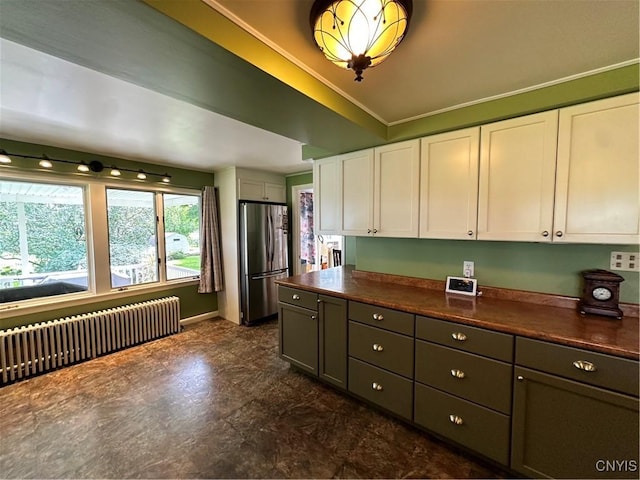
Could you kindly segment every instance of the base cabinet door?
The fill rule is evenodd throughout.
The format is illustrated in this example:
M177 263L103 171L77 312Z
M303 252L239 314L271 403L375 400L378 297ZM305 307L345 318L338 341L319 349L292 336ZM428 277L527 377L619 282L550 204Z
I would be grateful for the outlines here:
M640 466L638 457L639 447L639 403L637 398L620 394L516 366L515 370L511 468L529 477L576 478L638 478Z
M279 306L280 338L280 356L293 365L314 375L318 375L318 325L317 312L304 308L286 304L280 302Z
M318 297L319 331L319 377L329 383L346 390L347 386L347 300L321 295Z

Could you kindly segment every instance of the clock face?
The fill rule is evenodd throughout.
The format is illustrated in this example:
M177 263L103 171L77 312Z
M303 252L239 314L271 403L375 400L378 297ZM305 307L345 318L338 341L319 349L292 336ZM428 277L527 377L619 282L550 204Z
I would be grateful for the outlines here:
M601 301L605 301L609 300L612 296L612 291L605 287L597 287L592 290L592 296L597 300Z

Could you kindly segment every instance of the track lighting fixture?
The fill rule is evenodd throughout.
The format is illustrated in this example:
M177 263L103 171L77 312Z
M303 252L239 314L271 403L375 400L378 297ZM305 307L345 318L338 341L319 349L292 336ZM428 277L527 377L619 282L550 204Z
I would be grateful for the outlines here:
M0 149L0 163L5 164L10 164L12 161L10 157L7 154L5 150Z
M56 158L51 158L44 154L39 156L10 153L0 148L0 169L4 165L8 165L12 163L12 157L17 157L37 160L40 167L48 169L52 169L56 163L70 164L75 165L78 172L87 173L91 172L95 173L99 173L103 171L105 167L102 162L95 160L89 162ZM171 176L167 173L163 174L137 169L122 168L112 164L109 171L110 175L116 177L122 176L122 172L126 172L134 174L138 180L147 180L151 177L154 177L163 183L171 183ZM15 168L12 164L9 168Z

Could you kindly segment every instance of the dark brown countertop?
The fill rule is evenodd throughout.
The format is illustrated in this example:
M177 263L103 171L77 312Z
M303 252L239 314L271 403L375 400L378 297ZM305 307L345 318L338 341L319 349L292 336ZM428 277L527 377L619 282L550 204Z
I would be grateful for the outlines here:
M620 320L593 315L579 315L575 299L550 295L487 288L487 294L479 297L470 297L444 293L444 282L433 281L357 271L348 266L334 268L290 277L276 282L282 285L423 315L536 339L550 341L565 345L637 360L640 354L639 317L627 314Z

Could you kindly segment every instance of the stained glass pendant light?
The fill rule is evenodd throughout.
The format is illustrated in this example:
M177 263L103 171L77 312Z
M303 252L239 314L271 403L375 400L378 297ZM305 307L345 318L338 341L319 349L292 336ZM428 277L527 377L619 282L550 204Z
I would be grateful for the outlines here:
M316 0L311 8L310 21L314 41L327 58L340 67L355 70L355 81L361 81L363 71L367 68L376 66L386 59L402 40L406 34L412 12L412 0Z

